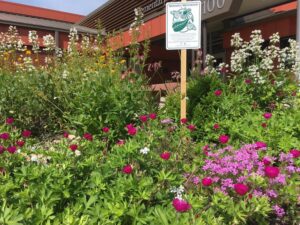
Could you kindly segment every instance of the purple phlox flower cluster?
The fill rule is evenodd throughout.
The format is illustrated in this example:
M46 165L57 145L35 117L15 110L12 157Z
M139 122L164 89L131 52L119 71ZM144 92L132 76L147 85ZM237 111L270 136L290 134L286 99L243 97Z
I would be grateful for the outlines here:
M288 154L284 153L280 153L279 160L280 162L284 162L293 163L293 155L289 153Z
M173 120L169 118L165 118L167 119L164 119L160 121L162 125L163 124L168 124L173 123Z
M286 175L284 174L279 174L276 178L270 179L270 183L273 184L277 184L275 183L285 185L286 183Z
M284 209L277 205L275 205L272 207L274 211L278 218L279 217L280 218L284 216L285 214L285 213Z
M267 192L266 193L268 197L273 198L277 198L278 196L277 192L275 190L269 189L265 191Z

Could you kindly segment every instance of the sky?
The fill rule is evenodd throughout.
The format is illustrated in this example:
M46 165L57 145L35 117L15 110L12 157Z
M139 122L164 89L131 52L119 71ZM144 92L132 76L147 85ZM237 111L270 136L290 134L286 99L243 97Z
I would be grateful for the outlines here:
M46 8L62 11L78 14L85 15L89 14L91 12L106 2L108 1L106 0L6 0L6 1L24 4L29 5Z

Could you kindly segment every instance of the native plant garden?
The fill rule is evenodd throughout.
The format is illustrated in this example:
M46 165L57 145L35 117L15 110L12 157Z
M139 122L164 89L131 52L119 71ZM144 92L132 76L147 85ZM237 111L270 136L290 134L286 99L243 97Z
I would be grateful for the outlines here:
M115 51L100 37L79 36L75 30L71 30L69 47L65 52L55 48L53 36L46 36L43 43L39 43L37 35L34 31L30 33L29 40L33 46L31 50L24 48L16 28L10 27L9 31L0 35L0 224L6 225L59 224L77 225L134 224L175 225L192 224L196 225L247 224L299 224L300 189L299 185L300 159L300 94L296 76L299 66L296 59L296 42L290 39L290 47L278 48L279 35L274 33L267 48L262 48L263 39L260 31L253 31L249 42L245 41L237 34L232 37L233 52L230 66L223 64L215 66L213 57L208 56L205 70L200 74L197 68L192 71L188 85L188 118L179 119L179 94L175 92L168 93L165 107L158 108L153 94L149 89L145 75L141 72L146 63L138 49L143 44L147 51L147 43L137 44L133 42L129 50L132 60L124 60L122 50ZM139 30L133 26L133 34Z

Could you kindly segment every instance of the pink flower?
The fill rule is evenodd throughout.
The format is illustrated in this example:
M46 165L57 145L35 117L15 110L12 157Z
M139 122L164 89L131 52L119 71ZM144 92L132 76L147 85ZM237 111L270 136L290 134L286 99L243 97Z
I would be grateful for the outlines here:
M229 136L225 135L220 135L219 138L219 142L223 144L226 144L229 140Z
M22 136L25 138L26 138L30 137L32 132L29 130L25 130L22 132Z
M169 159L171 155L171 153L169 152L164 152L160 154L160 157L164 160L169 160Z
M196 130L196 126L191 124L186 127L191 131L195 131Z
M217 124L214 124L213 128L216 130L220 128L219 124L215 123Z
M5 147L0 145L0 154L4 153L5 149Z
M211 178L207 177L202 179L202 184L203 186L207 186L207 187L212 185L213 182Z
M93 137L92 134L88 133L85 133L83 136L83 138L89 141L93 141Z
M149 117L151 120L155 120L157 116L155 113L151 113L150 115L149 113Z
M78 145L74 144L73 144L68 147L72 150L70 151L76 151L78 149Z
M217 90L214 92L215 96L220 96L222 94L222 90Z
M185 212L189 210L190 208L191 210L191 205L186 201L182 199L176 198L172 201L173 208L174 207L177 212Z
M19 147L23 147L25 143L26 142L22 140L18 140L16 143Z
M293 150L290 150L290 154L294 155L293 156L293 158L297 158L300 157L300 150L295 149L291 149Z
M266 157L264 157L262 161L263 162L265 166L267 166L271 164L271 161Z
M121 146L125 144L125 140L120 140L122 139L118 140L116 144L119 146Z
M6 119L6 124L10 125L14 122L14 118L10 117Z
M260 125L264 128L268 127L267 126L267 123L263 123Z
M199 177L195 176L194 178L193 176L193 183L196 185L198 185L200 181Z
M181 124L185 124L189 121L188 120L187 118L183 118L180 120Z
M141 115L139 118L142 123L143 121L143 123L147 122L148 118L148 116L146 115Z
M68 138L69 137L69 133L68 132L64 132L63 135L64 138Z
M14 154L15 153L17 149L16 146L9 146L7 149L8 152L12 154Z
M134 127L129 129L128 130L128 134L132 136L136 135L137 131L138 130Z
M256 150L263 149L261 150L266 150L267 146L268 145L264 142L259 141L255 143L256 146Z
M270 119L272 117L272 113L269 113L267 112L263 114L263 117L266 119Z
M104 133L108 133L110 130L111 129L107 127L103 127L105 128L102 128L102 130Z
M1 134L0 135L0 139L7 140L10 138L10 134L8 133L3 133Z
M248 186L244 184L240 183L238 183L234 185L234 190L235 190L237 194L242 196L246 194L249 190Z
M274 178L278 176L280 171L278 167L266 166L265 169L265 175L270 178Z
M127 165L123 167L122 172L126 174L131 174L133 171L133 167L131 165Z
M246 79L245 82L247 84L251 84L252 82L252 80L250 79Z

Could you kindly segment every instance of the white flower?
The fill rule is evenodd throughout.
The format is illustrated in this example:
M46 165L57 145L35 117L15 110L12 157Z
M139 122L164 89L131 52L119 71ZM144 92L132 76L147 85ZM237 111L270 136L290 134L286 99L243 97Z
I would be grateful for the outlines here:
M32 49L34 53L37 53L39 50L39 43L37 31L29 31L28 39L29 41L32 45Z
M45 51L51 51L55 50L56 45L55 40L53 36L49 34L50 35L43 36L43 43L46 48L45 47Z
M33 156L32 154L30 160L33 162L37 162L38 160L38 159L37 155L33 154Z
M147 147L143 147L145 148L140 149L140 153L145 155L149 153L148 152L151 150Z
M78 150L75 150L75 154L76 156L80 156L81 154L82 153Z
M184 188L182 185L177 188L175 187L171 188L171 193L175 193L176 194L176 198L181 199L182 199L182 195L184 192Z

